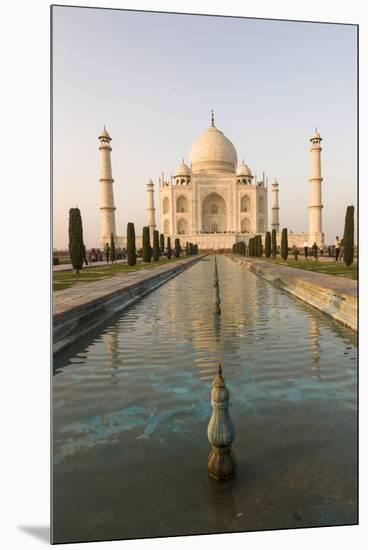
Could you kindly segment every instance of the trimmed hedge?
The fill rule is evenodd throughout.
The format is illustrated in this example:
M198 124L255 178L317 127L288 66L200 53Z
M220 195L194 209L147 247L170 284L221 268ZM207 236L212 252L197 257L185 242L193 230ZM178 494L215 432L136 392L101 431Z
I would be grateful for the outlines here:
M128 222L127 227L127 253L128 263L131 267L132 266L136 265L136 253L135 232L134 223L130 222Z
M159 236L159 232L156 230L154 230L153 235L153 261L157 262L160 258Z
M150 235L150 231L148 226L144 226L146 227L143 227L142 242L142 246L143 248L142 253L143 261L149 263L151 260L151 254Z
M69 253L72 265L78 275L83 266L84 254L83 232L81 215L79 208L71 208L69 211Z
M167 239L167 255L168 259L171 259L172 255L171 240L169 236Z
M343 243L343 259L346 266L350 266L353 262L354 256L354 206L348 206L346 211L344 232Z
M271 242L271 253L273 258L275 258L277 254L277 242L276 233L276 229L272 229Z
M281 244L281 257L285 260L287 259L288 255L288 233L286 228L285 227L282 231Z
M176 238L174 244L174 256L177 258L181 257L180 256L181 248L180 243L180 239L178 238Z
M266 233L265 242L265 254L266 258L270 258L271 254L271 234L268 230Z

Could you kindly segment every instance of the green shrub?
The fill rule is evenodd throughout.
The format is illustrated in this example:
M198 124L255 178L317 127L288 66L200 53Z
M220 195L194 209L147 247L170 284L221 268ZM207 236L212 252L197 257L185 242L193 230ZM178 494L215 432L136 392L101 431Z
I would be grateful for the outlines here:
M350 266L353 262L354 256L354 206L348 206L346 211L344 232L343 241L343 256L344 262L346 266Z
M60 263L59 258L57 257L53 257L53 265L59 265Z
M168 259L171 259L172 255L171 240L169 236L167 239L167 255Z
M163 256L165 251L164 236L161 232L160 237L160 255Z
M261 257L262 257L263 251L262 236L260 235L258 235L258 256Z
M110 254L110 258L112 263L115 262L116 258L116 250L115 246L114 237L113 233L111 231L110 240L110 249L111 247Z
M180 256L181 247L180 244L180 240L179 238L175 238L174 247L174 256L177 258L181 257Z
M285 227L282 231L281 244L281 257L285 260L287 259L288 255L288 235L287 230Z
M143 227L142 242L143 252L142 250L143 261L149 263L151 260L151 254L150 235L150 231L148 226L144 226L146 227Z
M272 229L271 244L271 250L272 258L275 258L277 253L277 242L276 233L276 229Z
M129 266L133 266L136 265L136 253L135 232L134 223L130 222L127 225L127 254L128 262Z
M155 262L159 261L160 256L159 239L159 232L156 230L154 230L153 235L153 259Z
M71 208L69 211L69 253L72 265L78 275L83 266L83 260L84 252L83 247L84 245L83 240L83 236L82 221L80 212L79 208Z
M266 233L265 242L265 254L266 258L270 258L271 254L271 234L268 230Z

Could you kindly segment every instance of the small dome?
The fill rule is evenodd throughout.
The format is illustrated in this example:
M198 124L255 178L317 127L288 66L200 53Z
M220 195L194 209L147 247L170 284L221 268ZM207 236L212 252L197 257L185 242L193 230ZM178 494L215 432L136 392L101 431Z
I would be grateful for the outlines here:
M226 171L235 172L237 163L237 154L234 146L226 136L213 125L203 133L197 139L192 146L189 158L193 172L208 171L208 170L221 171Z
M111 141L111 138L108 132L105 127L104 125L104 128L99 137L99 139L104 138L110 139Z
M317 132L317 128L315 128L315 130L311 138L310 139L312 140L317 139L321 140L322 139L318 131Z
M175 177L182 177L180 176L189 177L190 175L190 170L189 166L184 163L184 159L183 162L178 165L175 172Z
M244 162L240 164L237 169L237 176L243 176L252 177L252 174L250 169L248 165L247 166Z

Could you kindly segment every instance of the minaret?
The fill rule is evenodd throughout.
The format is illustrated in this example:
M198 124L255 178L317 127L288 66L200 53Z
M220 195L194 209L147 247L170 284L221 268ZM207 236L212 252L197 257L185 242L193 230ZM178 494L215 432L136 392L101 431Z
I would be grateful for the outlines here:
M115 212L113 189L113 182L111 164L111 148L110 144L111 138L104 125L104 128L99 137L100 145L99 144L100 158L100 207L102 219L101 248L108 242L110 243L111 233L116 237Z
M153 232L156 228L155 219L154 194L154 184L151 178L150 178L147 184L147 225L150 230L150 239L153 243Z
M279 185L275 177L274 183L272 185L272 219L271 228L276 230L276 233L279 233L279 225L280 227L279 220Z
M310 188L309 217L309 245L312 245L315 240L319 246L322 239L322 210L323 206L321 200L321 183L323 178L321 176L321 144L322 139L316 128L314 133L310 139L312 145L311 148L311 167Z

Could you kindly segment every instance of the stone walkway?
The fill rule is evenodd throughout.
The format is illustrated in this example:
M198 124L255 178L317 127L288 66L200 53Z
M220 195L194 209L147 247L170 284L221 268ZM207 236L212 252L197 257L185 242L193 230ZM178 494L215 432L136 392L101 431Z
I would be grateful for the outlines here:
M278 264L246 257L245 259L246 263L261 267L264 272L268 272L270 274L280 275L289 279L298 280L302 279L327 290L331 290L339 294L346 294L356 297L357 293L357 281L349 278L331 275L305 270L300 268L296 268L285 266ZM236 258L241 261L241 258Z
M53 316L59 316L75 308L89 303L114 293L118 291L126 289L151 278L156 277L161 274L174 269L183 264L187 263L200 256L192 256L167 264L163 264L151 269L146 269L114 276L90 283L84 282L63 290L58 290L53 293Z
M357 281L349 278L334 276L281 265L274 263L236 255L229 257L242 265L282 289L322 311L352 329L357 331Z

